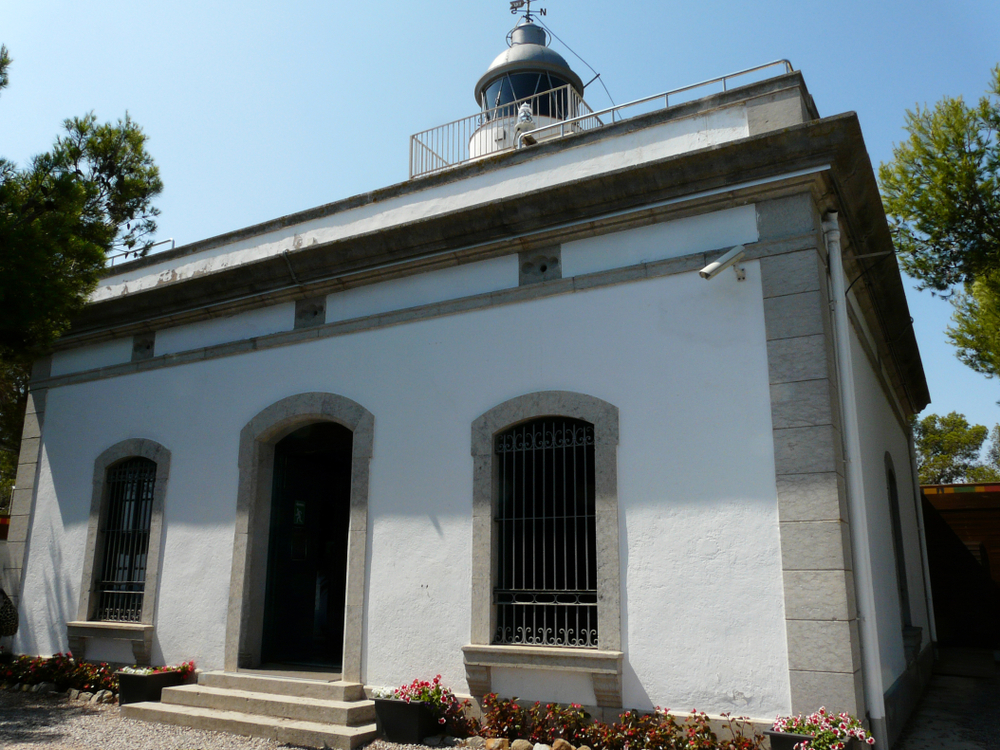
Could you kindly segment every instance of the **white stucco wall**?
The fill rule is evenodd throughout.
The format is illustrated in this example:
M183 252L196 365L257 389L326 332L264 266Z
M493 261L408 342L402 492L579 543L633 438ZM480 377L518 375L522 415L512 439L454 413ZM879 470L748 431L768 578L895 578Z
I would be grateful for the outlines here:
M156 330L154 355L159 356L283 331L292 330L295 316L295 303L291 302L264 307L235 315L212 319L191 324Z
M453 299L517 287L519 277L518 258L515 254L391 280L327 295L326 322L334 322Z
M907 436L893 412L888 399L856 334L852 329L851 352L856 391L862 459L862 470L867 514L883 684L887 691L905 670L906 662L902 637L902 622L884 454L890 453L897 483L911 618L914 626L923 628L923 646L931 641L916 506Z
M790 709L762 296L758 263L749 261L745 283L727 273L708 283L692 273L552 297L50 390L45 417L41 474L27 564L23 627L17 647L26 652L50 653L67 648L64 623L76 616L95 456L130 436L151 438L171 450L172 462L166 498L162 580L157 606L154 661L194 659L205 669L222 666L232 555L239 431L256 413L286 396L324 390L354 399L376 415L371 475L364 677L369 684L392 685L439 673L460 692L466 689L461 649L470 639L472 465L469 426L484 411L514 396L550 388L577 391L606 400L620 409L618 472L625 705L648 708L654 705L743 713L765 718ZM560 699L594 703L584 682L528 673L497 676L502 686L525 698L552 698L545 690L556 683ZM94 657L117 658L117 650L95 646ZM901 487L905 486L902 459L897 462Z
M94 369L129 362L132 356L133 342L132 336L54 353L50 371L52 376L57 376Z
M602 271L624 266L667 259L694 253L716 250L740 244L757 242L758 236L756 205L748 204L743 206L656 224L614 235L613 253L607 237L601 236L565 243L561 249L564 275L573 276Z

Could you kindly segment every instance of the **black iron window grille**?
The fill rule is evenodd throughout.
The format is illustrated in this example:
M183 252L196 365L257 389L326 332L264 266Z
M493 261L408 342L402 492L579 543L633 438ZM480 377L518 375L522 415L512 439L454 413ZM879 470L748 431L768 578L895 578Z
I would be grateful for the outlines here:
M544 418L521 424L500 434L495 440L498 486L496 511L497 557L493 594L497 619L493 643L598 648L596 510L593 425L583 421L565 418Z
M98 584L98 602L96 619L102 621L141 622L156 469L156 463L146 458L132 458L118 464L108 470L106 483L107 501L103 534L104 543L102 571Z

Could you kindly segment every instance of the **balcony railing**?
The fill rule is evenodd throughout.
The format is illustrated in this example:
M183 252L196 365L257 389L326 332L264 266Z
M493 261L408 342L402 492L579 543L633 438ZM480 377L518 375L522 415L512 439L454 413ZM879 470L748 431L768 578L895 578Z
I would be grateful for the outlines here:
M410 178L417 177L462 164L483 156L520 147L526 143L529 136L535 142L588 130L715 93L711 89L730 90L732 81L763 73L758 81L792 72L794 68L788 60L782 59L675 89L596 112L569 86L524 99L412 135L410 147ZM517 124L517 109L525 101L531 102L537 125L533 130L518 132L509 138ZM568 102L563 109L550 105L549 116L538 117L538 105L545 106L544 97L553 97L553 103ZM484 133L486 126L503 124L503 137L494 136L492 142L488 140L491 133ZM569 116L553 117L550 113L566 111ZM780 66L780 72L768 72ZM501 128L496 127L496 136L500 135ZM740 81L740 85L756 81ZM473 142L473 135L480 136ZM477 145L481 149L473 152Z
M571 85L566 85L555 89L511 102L413 135L410 142L410 178L431 173L514 147L519 107L525 103L530 103L535 121L543 123L572 119L579 122L579 131L601 125L599 121L591 122L587 119L593 111Z
M171 244L171 250L175 249L175 241L172 237L167 239L157 242L144 248L127 250L106 256L106 267L112 267L119 264L146 256L152 248L158 247L167 243Z

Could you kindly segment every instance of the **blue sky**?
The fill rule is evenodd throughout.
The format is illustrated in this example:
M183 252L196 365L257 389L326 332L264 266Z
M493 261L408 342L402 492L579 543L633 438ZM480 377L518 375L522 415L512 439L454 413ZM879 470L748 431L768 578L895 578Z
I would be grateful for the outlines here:
M14 57L11 85L0 96L0 155L18 162L49 148L64 118L94 110L100 119L117 119L127 111L145 130L166 187L157 204L162 211L159 236L183 244L405 180L410 134L476 112L472 86L500 50L513 21L507 0L426 4L377 1L270 3L172 0L168 3L97 1L91 3L0 0L0 38ZM890 158L892 145L903 138L904 110L953 94L976 100L985 91L991 67L1000 62L1000 4L994 0L889 0L803 0L757 3L704 0L693 3L548 0L546 23L599 73L618 104L784 57L801 70L822 116L857 111L874 166ZM972 421L990 426L1000 421L1000 385L960 365L943 335L952 308L945 301L911 291L909 300L933 402L928 412L961 411ZM610 104L596 83L585 96L596 109ZM586 67L558 43L553 44L587 82Z

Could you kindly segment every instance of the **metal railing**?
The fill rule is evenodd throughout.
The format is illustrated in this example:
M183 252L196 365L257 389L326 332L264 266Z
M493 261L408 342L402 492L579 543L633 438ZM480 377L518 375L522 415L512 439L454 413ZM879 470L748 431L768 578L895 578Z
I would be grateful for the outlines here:
M492 643L597 648L598 644L595 452L594 425L569 418L544 418L511 428L496 438L493 459L496 463L495 560L493 599L496 623Z
M518 109L524 103L530 103L534 117L566 119L584 122L593 111L570 84L520 99L413 135L410 141L410 178L428 174L478 158L513 148L516 135ZM600 122L581 125L580 130L598 126Z
M620 116L621 111L629 108L658 103L662 100L662 110L670 106L670 97L706 87L721 84L723 92L727 91L730 80L781 65L784 69L783 73L777 75L791 73L794 69L792 65L786 58L733 73L675 89L666 92L608 108L583 117L572 118L561 122L539 127L529 132L535 140L543 139L546 133L565 135L568 127L571 133L577 131L573 128L587 129L584 125L592 119L610 115L611 123L628 118ZM522 148L526 133L520 133L514 148Z
M630 109L639 110L629 117L672 106L684 94L720 85L723 92L730 90L730 81L781 66L782 72L764 76L761 80L792 72L794 68L788 59L781 59L689 85L595 112L584 101L569 85L545 94L553 94L567 88L585 110L554 123L539 126L529 131L520 132L514 138L498 140L490 153L522 147L529 134L536 142L572 133L587 131L628 118L621 111ZM516 110L521 103L537 97L530 97L501 107L418 133L410 138L410 178L416 177L461 164L486 154L472 154L469 147L473 134L489 121L491 114L512 108L511 112L504 112L503 117L509 119L511 128L516 127Z
M125 262L131 259L137 259L146 256L152 248L169 243L171 244L171 250L175 249L175 239L169 238L136 250L132 249L106 256L106 267L113 267L118 263Z
M102 573L97 586L98 596L97 619L102 621L141 622L155 480L157 466L153 461L143 458L132 458L108 470L107 479L108 498L103 531L104 544Z

